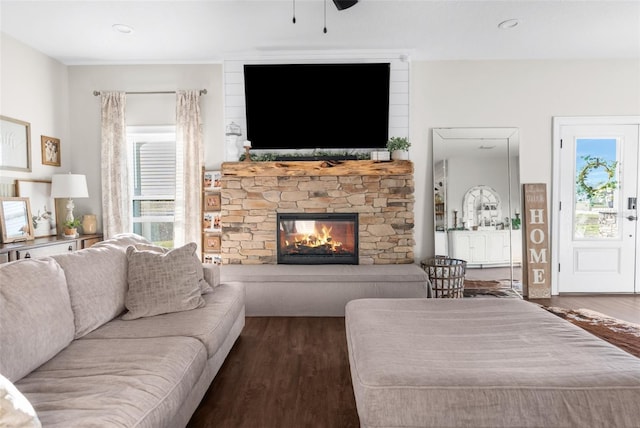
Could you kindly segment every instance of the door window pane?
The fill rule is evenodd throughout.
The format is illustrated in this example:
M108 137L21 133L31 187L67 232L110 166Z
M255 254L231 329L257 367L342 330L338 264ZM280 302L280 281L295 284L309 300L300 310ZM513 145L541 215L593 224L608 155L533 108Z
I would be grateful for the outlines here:
M574 216L574 239L601 239L618 238L620 233L618 217L619 205L618 172L618 141L614 138L578 138L576 142Z

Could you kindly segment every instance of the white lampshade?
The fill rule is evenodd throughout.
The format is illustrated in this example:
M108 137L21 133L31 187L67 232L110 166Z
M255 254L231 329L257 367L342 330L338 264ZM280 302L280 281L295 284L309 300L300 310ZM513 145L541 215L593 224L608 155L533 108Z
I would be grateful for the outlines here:
M51 197L56 198L85 198L89 196L87 187L86 176L81 174L70 174L58 174L52 176Z

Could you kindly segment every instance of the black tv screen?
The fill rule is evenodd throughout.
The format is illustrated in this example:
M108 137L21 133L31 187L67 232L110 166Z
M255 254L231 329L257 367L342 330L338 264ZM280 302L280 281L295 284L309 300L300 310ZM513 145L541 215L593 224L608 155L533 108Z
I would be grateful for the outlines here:
M389 85L390 63L359 63L355 64L293 64L271 65L244 65L244 75L247 129L247 137L254 149L364 149L385 147L388 137L389 113Z

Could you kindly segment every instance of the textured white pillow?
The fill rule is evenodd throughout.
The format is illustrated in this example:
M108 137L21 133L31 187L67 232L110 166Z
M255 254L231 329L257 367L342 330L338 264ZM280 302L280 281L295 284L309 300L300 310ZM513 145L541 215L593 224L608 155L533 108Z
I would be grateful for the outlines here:
M181 247L164 253L149 251L139 251L133 246L128 247L126 252L128 261L128 281L129 287L125 301L125 305L128 310L122 317L124 321L166 313L188 310L204 306L205 302L201 295L197 272L193 260L197 246L194 242Z
M215 284L210 284L205 278L202 263L194 253L193 261L196 272L198 276L198 280L202 295L213 291L212 287L218 286ZM140 243L133 246L140 251L152 251L160 253L167 253L170 249L152 244Z
M4 427L21 428L41 428L42 426L31 403L26 398L8 379L0 374L0 426Z

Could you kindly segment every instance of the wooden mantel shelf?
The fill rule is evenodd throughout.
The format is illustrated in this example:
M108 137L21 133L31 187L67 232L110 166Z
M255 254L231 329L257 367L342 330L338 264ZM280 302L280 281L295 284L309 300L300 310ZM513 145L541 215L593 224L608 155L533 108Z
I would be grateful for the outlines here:
M221 169L223 176L249 177L262 176L363 176L371 175L375 176L413 174L413 163L409 161L378 162L367 160L351 160L335 161L328 160L324 161L284 161L262 162L224 162Z

